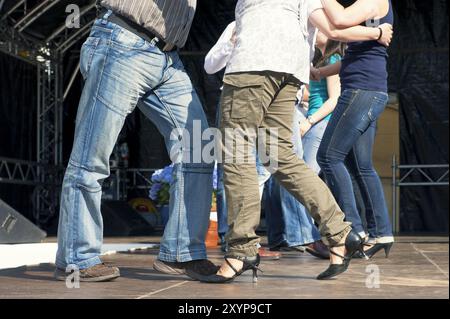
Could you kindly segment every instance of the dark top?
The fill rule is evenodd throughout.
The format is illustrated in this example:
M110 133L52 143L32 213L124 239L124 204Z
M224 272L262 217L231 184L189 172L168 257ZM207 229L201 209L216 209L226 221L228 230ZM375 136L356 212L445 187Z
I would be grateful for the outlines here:
M353 89L359 89L372 91L385 92L387 93L388 89L387 81L388 77L387 68L387 61L388 55L386 47L376 41L367 41L363 42L353 42L349 43L348 48L342 62L342 66L340 74L342 87L342 90ZM362 24L365 26L371 27L387 23L394 25L394 16L391 1L389 0L389 10L387 15L382 19L374 21L372 20Z

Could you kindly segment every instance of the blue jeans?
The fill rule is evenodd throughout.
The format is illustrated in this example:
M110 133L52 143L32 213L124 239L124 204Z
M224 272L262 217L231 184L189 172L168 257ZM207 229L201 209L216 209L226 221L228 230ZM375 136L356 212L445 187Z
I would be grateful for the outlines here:
M369 237L379 239L392 238L393 234L381 181L373 165L373 147L375 139L377 120L385 109L388 101L388 95L383 92L376 92L361 90L345 90L339 99L336 109L325 133L318 155L318 161L326 177L328 183L336 199L346 215L347 221L351 222L355 230L365 236L365 230L358 211L351 179L350 172L355 177L360 189L365 205L366 214L371 224L374 220L377 227L371 227Z
M321 240L321 236L312 219L303 205L299 202L272 178L267 187L267 195L265 203L265 209L268 226L268 237L269 245L273 247L281 244L285 244L289 247L304 245ZM316 160L316 156L322 137L327 125L327 121L323 121L312 127L302 140L300 136L300 131L298 123L300 119L305 117L299 114L294 127L294 134L293 138L297 155L304 158L309 167L319 174L320 170Z
M81 55L81 72L86 81L78 110L74 145L63 183L58 238L57 266L63 268L72 265L85 269L101 263L100 256L103 237L103 224L100 210L102 190L102 183L110 174L109 159L127 115L138 107L154 123L165 138L169 154L176 143L170 136L174 129L184 129L192 133L195 120L199 122L202 130L208 128L207 120L201 104L176 52L163 52L153 45L132 33L104 19L97 19L94 24L90 36L83 45ZM205 238L209 223L212 193L212 178L213 164L199 163L185 160L176 163L170 193L170 217L162 240L159 258L164 261L183 262L206 258Z

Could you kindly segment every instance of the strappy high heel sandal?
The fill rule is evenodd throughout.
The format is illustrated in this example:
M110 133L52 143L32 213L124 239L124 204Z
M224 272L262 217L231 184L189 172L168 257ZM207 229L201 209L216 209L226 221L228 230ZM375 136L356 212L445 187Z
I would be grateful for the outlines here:
M351 261L353 257L358 251L364 258L369 259L365 254L363 247L363 241L361 237L357 233L352 230L349 234L346 239L345 244L340 244L334 247L346 247L346 252L345 256L342 256L330 249L330 253L338 257L343 259L343 264L330 264L329 268L322 273L316 278L319 280L325 280L330 279L338 275L343 273L348 270Z
M186 273L189 277L204 283L212 283L219 284L230 283L234 281L238 277L250 270L253 272L253 281L255 284L258 280L258 271L264 272L259 268L261 258L258 254L256 257L239 259L244 263L243 268L239 271L233 266L227 258L224 259L228 265L235 273L233 277L226 277L215 274L208 276L206 276L187 270Z

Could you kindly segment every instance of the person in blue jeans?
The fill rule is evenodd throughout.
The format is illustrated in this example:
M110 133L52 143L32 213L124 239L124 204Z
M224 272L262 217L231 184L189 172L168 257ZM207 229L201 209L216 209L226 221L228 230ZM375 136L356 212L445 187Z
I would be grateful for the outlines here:
M209 223L213 185L212 176L214 163L196 162L191 158L196 149L172 149L180 142L176 137L182 139L181 130L192 133L195 124L203 130L208 129L208 123L200 101L173 45L182 47L186 41L188 29L178 30L179 24L171 24L174 29L168 29L166 38L146 38L150 31L134 23L131 19L121 15L119 8L129 8L123 5L111 10L104 10L94 24L89 37L81 49L81 70L85 83L78 110L74 145L63 183L58 234L58 247L55 277L59 280L66 280L68 271L80 270L80 281L103 281L115 279L121 275L118 268L104 265L100 257L103 238L103 225L101 211L102 182L110 175L109 159L126 117L137 107L155 124L165 139L167 148L175 165L170 197L170 217L162 239L158 261L153 265L156 270L172 275L184 274L188 267L208 274L216 272L218 268L207 260L205 239ZM181 6L191 8L193 1L167 2L166 9L175 13L171 18L176 18L176 10ZM181 17L190 26L194 14ZM152 1L144 1L142 8L151 10Z
M273 179L268 186L268 197L265 203L266 215L271 225L268 232L269 242L273 249L306 251L316 257L325 259L329 259L329 252L327 248L321 241L320 233L303 205L299 202ZM310 82L309 91L309 105L307 113L301 122L299 130L302 136L303 152L303 158L309 167L319 175L321 171L316 159L317 154L322 138L340 94L340 83L339 76L335 75L325 79ZM316 67L335 64L340 61L344 50L344 45L340 42L328 39L323 33L319 31L316 40L316 55L313 62Z
M375 138L377 121L385 109L388 101L387 72L387 47L376 41L350 43L342 63L340 73L342 88L342 93L335 111L324 135L323 141L318 154L318 162L325 174L330 187L340 206L346 214L346 218L361 235L367 237L357 206L353 189L350 171L355 176L364 200L366 215L373 219L377 227L369 227L369 240L366 249L366 254L371 257L384 248L387 258L394 242L393 232L389 217L386 201L381 181L373 165L373 149ZM345 9L336 0L322 0L326 12L333 23L348 24L363 23L372 25L380 25L385 23L394 24L394 16L391 0L365 1L359 0ZM367 20L368 12L382 18L375 20ZM325 70L319 69L319 74L326 74Z

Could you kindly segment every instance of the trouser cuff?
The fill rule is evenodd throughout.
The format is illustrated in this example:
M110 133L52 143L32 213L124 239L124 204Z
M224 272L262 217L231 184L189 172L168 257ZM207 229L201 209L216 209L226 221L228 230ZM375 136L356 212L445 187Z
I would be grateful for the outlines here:
M335 235L325 237L322 239L324 243L328 245L331 248L336 246L341 243L342 240L347 237L347 236L352 230L351 224L347 223L346 222L347 226L344 229L344 230Z
M258 255L259 251L258 245L256 244L253 244L249 245L244 245L234 246L234 247L230 245L228 249L228 251L226 255L226 258L237 259L249 257L254 257Z

